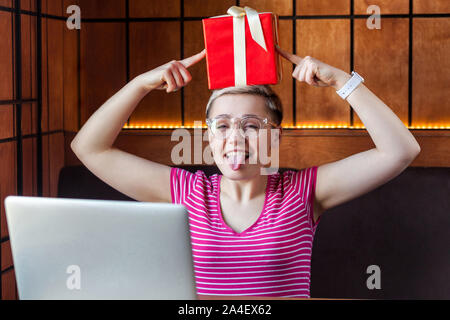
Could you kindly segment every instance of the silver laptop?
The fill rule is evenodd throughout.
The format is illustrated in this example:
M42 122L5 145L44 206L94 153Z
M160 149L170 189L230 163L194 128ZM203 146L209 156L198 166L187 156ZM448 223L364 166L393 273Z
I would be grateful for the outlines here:
M196 292L187 212L184 206L166 203L151 203L139 202L8 196L5 200L5 206L19 296L20 299L29 300L42 299L46 300L87 299L185 299L197 299Z

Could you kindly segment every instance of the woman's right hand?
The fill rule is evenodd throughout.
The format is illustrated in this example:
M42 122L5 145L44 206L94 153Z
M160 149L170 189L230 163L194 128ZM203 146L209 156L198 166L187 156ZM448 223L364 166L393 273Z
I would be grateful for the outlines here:
M149 91L154 90L152 89L164 90L168 93L176 91L188 84L192 79L191 73L186 69L200 61L206 56L206 49L205 49L199 53L179 61L173 60L165 64L138 76L143 86Z

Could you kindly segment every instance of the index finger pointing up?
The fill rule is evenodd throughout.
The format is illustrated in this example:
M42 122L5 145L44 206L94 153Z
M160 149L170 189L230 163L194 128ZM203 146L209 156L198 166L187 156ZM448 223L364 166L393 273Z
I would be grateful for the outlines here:
M285 51L278 46L275 46L275 47L280 54L286 59L297 65L303 60L301 57L294 55L286 51Z
M189 57L182 60L180 62L187 68L197 63L203 59L206 55L206 49L205 49L201 51L201 52Z

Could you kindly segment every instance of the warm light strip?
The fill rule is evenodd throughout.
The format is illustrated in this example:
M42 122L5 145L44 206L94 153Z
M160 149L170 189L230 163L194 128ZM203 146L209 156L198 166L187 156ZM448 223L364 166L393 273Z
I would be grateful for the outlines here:
M125 125L122 129L207 129L207 126L188 126L166 125ZM337 125L298 125L296 126L283 126L282 129L367 129L363 126L359 126ZM407 125L408 129L419 130L449 130L450 126L442 126L432 125L430 126L408 126Z

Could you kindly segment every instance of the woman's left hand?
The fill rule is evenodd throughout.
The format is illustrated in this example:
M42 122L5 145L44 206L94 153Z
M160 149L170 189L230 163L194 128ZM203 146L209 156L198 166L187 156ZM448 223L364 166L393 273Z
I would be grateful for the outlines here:
M278 52L286 59L296 65L292 76L299 81L308 83L310 85L317 87L332 87L338 90L351 78L351 75L340 69L333 67L314 58L307 56L303 58L289 53L277 46L275 46Z

